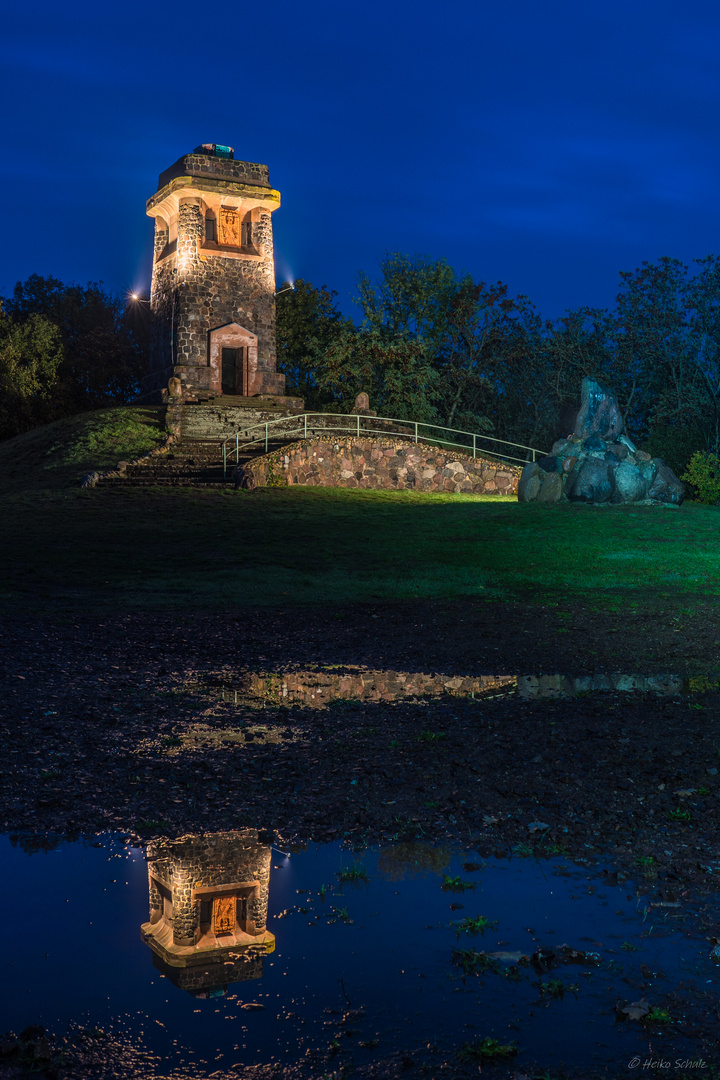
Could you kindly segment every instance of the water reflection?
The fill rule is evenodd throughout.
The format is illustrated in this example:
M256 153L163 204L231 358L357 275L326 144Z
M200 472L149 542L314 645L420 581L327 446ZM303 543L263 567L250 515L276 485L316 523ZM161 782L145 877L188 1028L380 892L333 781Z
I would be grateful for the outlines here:
M351 1067L364 1075L390 1075L399 1056L409 1054L433 1076L440 1075L436 1053L424 1054L429 1035L449 1061L463 1041L517 1034L523 1075L582 1075L625 1075L630 1057L651 1032L621 1011L645 995L652 1009L670 1009L672 1018L660 1038L663 1059L705 1059L717 1025L717 898L699 903L684 892L670 900L673 882L640 873L636 883L599 870L614 864L604 858L594 870L583 860L529 858L518 848L513 858L421 842L355 852L340 844L314 845L272 863L272 894L266 907L270 852L263 833L247 831L188 836L150 845L151 921L143 926L144 945L136 931L146 912L148 873L143 852L105 833L92 842L23 848L0 836L2 880L23 882L23 922L35 932L6 935L5 960L9 974L0 988L0 1010L5 1025L21 1031L30 1021L58 1031L80 1017L88 1024L111 1028L122 1016L173 1076L206 1075L208 1062L225 1076L236 1061L287 1076L312 1055L314 1077ZM262 965L272 935L261 936L265 914L282 928L281 947ZM212 898L231 894L249 901L245 908L218 909L214 925ZM148 946L159 969L190 993L176 993L150 968ZM16 917L17 894L5 889L5 925ZM233 916L241 944L225 945ZM355 883L344 872L357 866L365 872ZM549 991L552 982L566 991L563 1002Z
M176 985L197 997L221 996L229 983L259 978L262 974L265 954L274 951L275 937L266 929L271 851L269 845L259 843L257 830L248 830L187 836L174 840L158 839L147 846L150 920L141 927L142 939L151 947L155 966Z
M491 676L469 677L393 671L368 670L360 667L348 667L341 671L293 671L285 673L254 673L247 676L240 691L221 691L228 701L233 694L279 704L300 704L317 708L338 701L393 701L417 697L431 697L446 694L455 694L463 696L488 696L514 689L516 679L512 676Z
M604 673L574 677L558 674L537 675L453 676L425 673L373 670L349 666L341 670L291 671L283 673L249 673L237 688L222 687L219 692L223 700L240 704L298 705L321 709L336 702L380 702L437 697L444 695L484 699L514 694L528 700L557 697L571 697L605 691L642 692L666 696L695 690L694 682L672 674L650 675L619 673Z
M644 676L636 674L614 673L607 674L603 673L589 676L571 677L561 675L517 676L517 692L521 697L529 700L556 697L571 697L605 691L642 692L666 696L678 695L688 688L687 681L676 675L660 675Z

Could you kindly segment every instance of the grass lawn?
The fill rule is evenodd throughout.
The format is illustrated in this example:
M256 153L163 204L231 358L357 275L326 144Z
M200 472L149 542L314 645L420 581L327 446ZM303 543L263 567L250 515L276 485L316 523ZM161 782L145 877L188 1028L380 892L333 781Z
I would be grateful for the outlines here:
M48 605L86 610L225 609L243 605L308 605L467 597L479 600L574 604L611 609L691 610L720 592L720 508L687 503L679 509L636 506L599 507L518 505L514 498L319 488L269 488L250 493L218 489L79 489L80 474L142 454L163 439L161 411L145 408L107 409L62 420L0 444L0 497L2 501L0 611L39 610Z
M688 503L679 509L648 507L520 506L513 499L322 488L264 489L252 493L206 489L97 489L38 490L5 495L0 544L0 605L6 610L54 605L100 609L225 608L243 605L343 604L425 598L446 599L457 597L546 603L561 598L564 608L576 602L608 608L691 607L720 593L720 509Z

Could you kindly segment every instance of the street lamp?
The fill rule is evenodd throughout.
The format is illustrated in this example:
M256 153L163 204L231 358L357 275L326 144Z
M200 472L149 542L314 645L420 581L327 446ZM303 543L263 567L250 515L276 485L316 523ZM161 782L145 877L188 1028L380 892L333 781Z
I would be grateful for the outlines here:
M295 289L294 284L289 284L279 291L274 293L274 298L288 291L294 291Z

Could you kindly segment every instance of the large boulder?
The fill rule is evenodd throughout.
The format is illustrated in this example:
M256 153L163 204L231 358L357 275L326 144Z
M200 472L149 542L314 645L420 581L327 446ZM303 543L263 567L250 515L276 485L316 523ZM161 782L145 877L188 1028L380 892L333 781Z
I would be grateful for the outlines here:
M587 377L582 380L581 397L581 406L577 416L573 436L581 441L595 435L604 440L615 440L624 431L624 421L614 396L610 391L592 378Z
M552 447L549 455L527 465L523 470L518 489L518 501L550 503L565 501L594 504L617 503L680 504L684 496L684 486L662 459L651 459L649 454L638 450L624 430L624 421L614 395L594 379L586 378L582 381L581 404L572 435L558 440Z
M540 503L553 503L558 502L562 499L563 493L563 485L561 472L553 471L545 475L540 488L536 497L536 501Z
M611 462L592 456L586 456L579 466L570 473L566 486L566 497L572 501L599 503L609 502L615 493L616 487L614 479L613 468Z
M517 497L519 502L530 502L535 500L539 492L544 474L540 469L538 463L532 462L525 466L522 471L518 486Z
M622 461L614 471L615 491L615 502L635 502L644 498L646 494L646 483L639 468L627 461Z
M684 485L664 461L660 459L654 459L656 466L655 475L648 489L648 497L661 502L679 505L684 499Z

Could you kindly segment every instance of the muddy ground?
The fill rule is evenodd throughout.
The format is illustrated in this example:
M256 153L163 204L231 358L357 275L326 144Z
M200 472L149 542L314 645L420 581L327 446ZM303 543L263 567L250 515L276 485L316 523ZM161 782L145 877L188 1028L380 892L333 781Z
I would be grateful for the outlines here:
M273 833L278 846L340 838L357 845L418 837L432 841L454 839L484 855L518 847L540 854L561 850L598 864L608 877L646 875L657 901L675 903L712 890L720 868L720 691L712 687L718 671L720 621L711 606L684 624L643 620L639 615L573 609L569 617L555 609L469 603L386 604L329 610L258 610L219 615L66 616L63 620L20 616L1 624L0 737L3 749L0 825L4 833L76 835L111 830L141 838L253 826ZM334 666L449 675L629 672L705 676L704 692L661 697L648 693L606 692L565 699L526 700L503 692L473 699L450 695L390 702L338 700L323 709L246 700L247 673ZM57 1076L102 1076L102 1065L83 1066L78 1058L69 1073L58 1066ZM406 1074L420 1064L400 1057L375 1076ZM455 1064L444 1075L463 1074Z

